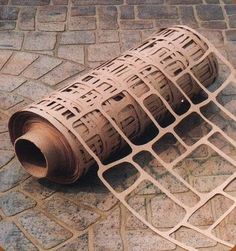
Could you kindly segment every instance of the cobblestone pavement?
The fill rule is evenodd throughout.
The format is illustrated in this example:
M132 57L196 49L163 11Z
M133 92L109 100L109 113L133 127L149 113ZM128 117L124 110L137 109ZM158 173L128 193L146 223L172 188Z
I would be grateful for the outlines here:
M176 24L185 24L195 28L211 40L223 54L236 68L236 7L231 0L0 0L0 207L0 245L9 250L135 250L155 251L162 250L184 250L154 233L127 211L103 185L96 175L96 170L92 170L83 178L74 184L66 186L58 185L45 180L37 180L29 176L16 160L7 131L7 120L12 113L53 90L65 85L78 75L108 59L117 56L121 52L139 43L147 36L159 28ZM177 172L200 193L209 193L235 172L235 168L207 147L199 147L192 155L185 159L185 163L176 167ZM130 198L130 202L137 211L148 219L153 219L153 224L160 229L167 230L180 221L183 215L180 209L176 207L158 190L145 184L146 191ZM235 206L236 188L236 179L225 188L225 193L231 196L232 200L222 195L214 196L190 218L190 223L198 229L205 229L210 226L231 207ZM190 228L182 227L174 233L175 239L201 250L210 250L223 251L229 248L194 232ZM236 243L236 208L213 230L215 236L231 243ZM177 183L170 177L165 176L163 181L178 198L193 206L199 199ZM235 107L236 83L222 94L222 103L235 115ZM235 160L236 151L222 140L221 135L217 135L211 140ZM236 139L235 128L229 128L229 123L220 117L216 117L215 122L222 124L223 130L231 130L232 139ZM201 137L198 130L192 130L188 136L195 139ZM171 151L179 152L176 145ZM201 124L200 132L205 130Z

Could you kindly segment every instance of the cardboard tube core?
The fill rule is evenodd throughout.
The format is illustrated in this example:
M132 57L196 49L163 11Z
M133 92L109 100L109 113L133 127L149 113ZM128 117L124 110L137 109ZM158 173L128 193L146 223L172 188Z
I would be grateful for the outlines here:
M73 175L75 171L74 157L70 147L64 137L54 128L43 122L38 119L36 119L30 123L23 124L21 128L19 137L15 140L14 145L16 154L18 159L26 170L29 173L35 177L40 178L45 178L56 177L59 181L62 175L63 179L65 177Z
M42 152L40 148L28 139L25 139L23 135L22 137L18 139L15 143L15 151L17 155L19 160L25 168L31 175L42 178L47 176L47 164L46 157Z

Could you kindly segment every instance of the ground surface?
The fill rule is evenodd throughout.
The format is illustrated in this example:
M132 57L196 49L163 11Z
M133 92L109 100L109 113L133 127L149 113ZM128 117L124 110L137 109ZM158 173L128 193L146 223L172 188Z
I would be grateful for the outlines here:
M142 41L145 37L160 27L169 26L173 24L185 24L197 29L210 39L236 68L236 7L230 0L62 0L0 0L0 153L0 245L9 250L146 250L154 251L161 250L182 250L182 249L156 235L131 215L103 185L96 176L96 172L91 172L83 179L71 186L60 186L44 180L36 180L25 173L16 159L7 133L7 121L10 114L33 101L66 84L76 76ZM200 148L195 154L186 160L188 168L196 165L204 168L198 172L189 176L188 181L195 189L202 193L210 192L235 172L235 168L206 148ZM145 199L144 209L147 218L156 214L156 224L161 229L167 229L179 221L178 209L173 207L162 195L157 192L155 198L145 194L134 199L133 205L140 206ZM201 230L211 226L219 216L226 212L235 202L221 195L213 197L203 208L199 209L190 222ZM195 234L189 229L183 228L175 233L176 239L200 250L230 250L217 242ZM234 209L214 230L215 235L221 239L234 243L236 239L236 210ZM177 185L171 186L173 179L164 180L174 194L181 196L191 204L195 199ZM225 93L229 110L235 108L234 98L236 93L234 88ZM225 190L232 198L236 196L236 180L232 180ZM227 148L228 153L235 157L235 149ZM214 143L222 146L222 140L216 137ZM220 123L223 118L218 118Z

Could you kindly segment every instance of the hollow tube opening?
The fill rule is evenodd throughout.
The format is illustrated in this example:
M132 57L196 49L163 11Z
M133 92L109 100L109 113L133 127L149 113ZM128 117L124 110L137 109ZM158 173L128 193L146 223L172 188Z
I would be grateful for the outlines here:
M40 149L32 142L28 140L24 139L18 139L15 143L15 151L18 158L21 163L26 170L27 171L32 175L40 178L45 177L46 177L47 173L47 163L46 158Z

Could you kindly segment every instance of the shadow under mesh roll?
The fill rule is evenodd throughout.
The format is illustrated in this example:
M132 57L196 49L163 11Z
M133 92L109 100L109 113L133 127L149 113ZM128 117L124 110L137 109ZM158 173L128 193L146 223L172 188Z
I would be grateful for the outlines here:
M29 173L37 177L46 177L56 182L63 183L73 183L91 167L96 164L94 158L85 150L84 143L94 152L103 163L116 160L123 157L129 149L123 136L113 127L114 122L125 136L135 145L141 145L153 138L159 133L153 122L157 121L163 131L174 121L192 107L187 101L183 92L196 103L202 98L201 89L196 79L206 88L215 81L218 71L216 57L211 53L201 60L208 48L207 44L200 39L198 35L184 27L178 26L172 28L164 29L150 37L140 45L125 52L120 56L105 63L82 76L68 85L37 102L14 114L9 121L9 128L11 140L15 147L16 154L19 160ZM178 77L177 86L172 80ZM186 74L186 69L191 70L191 74Z

